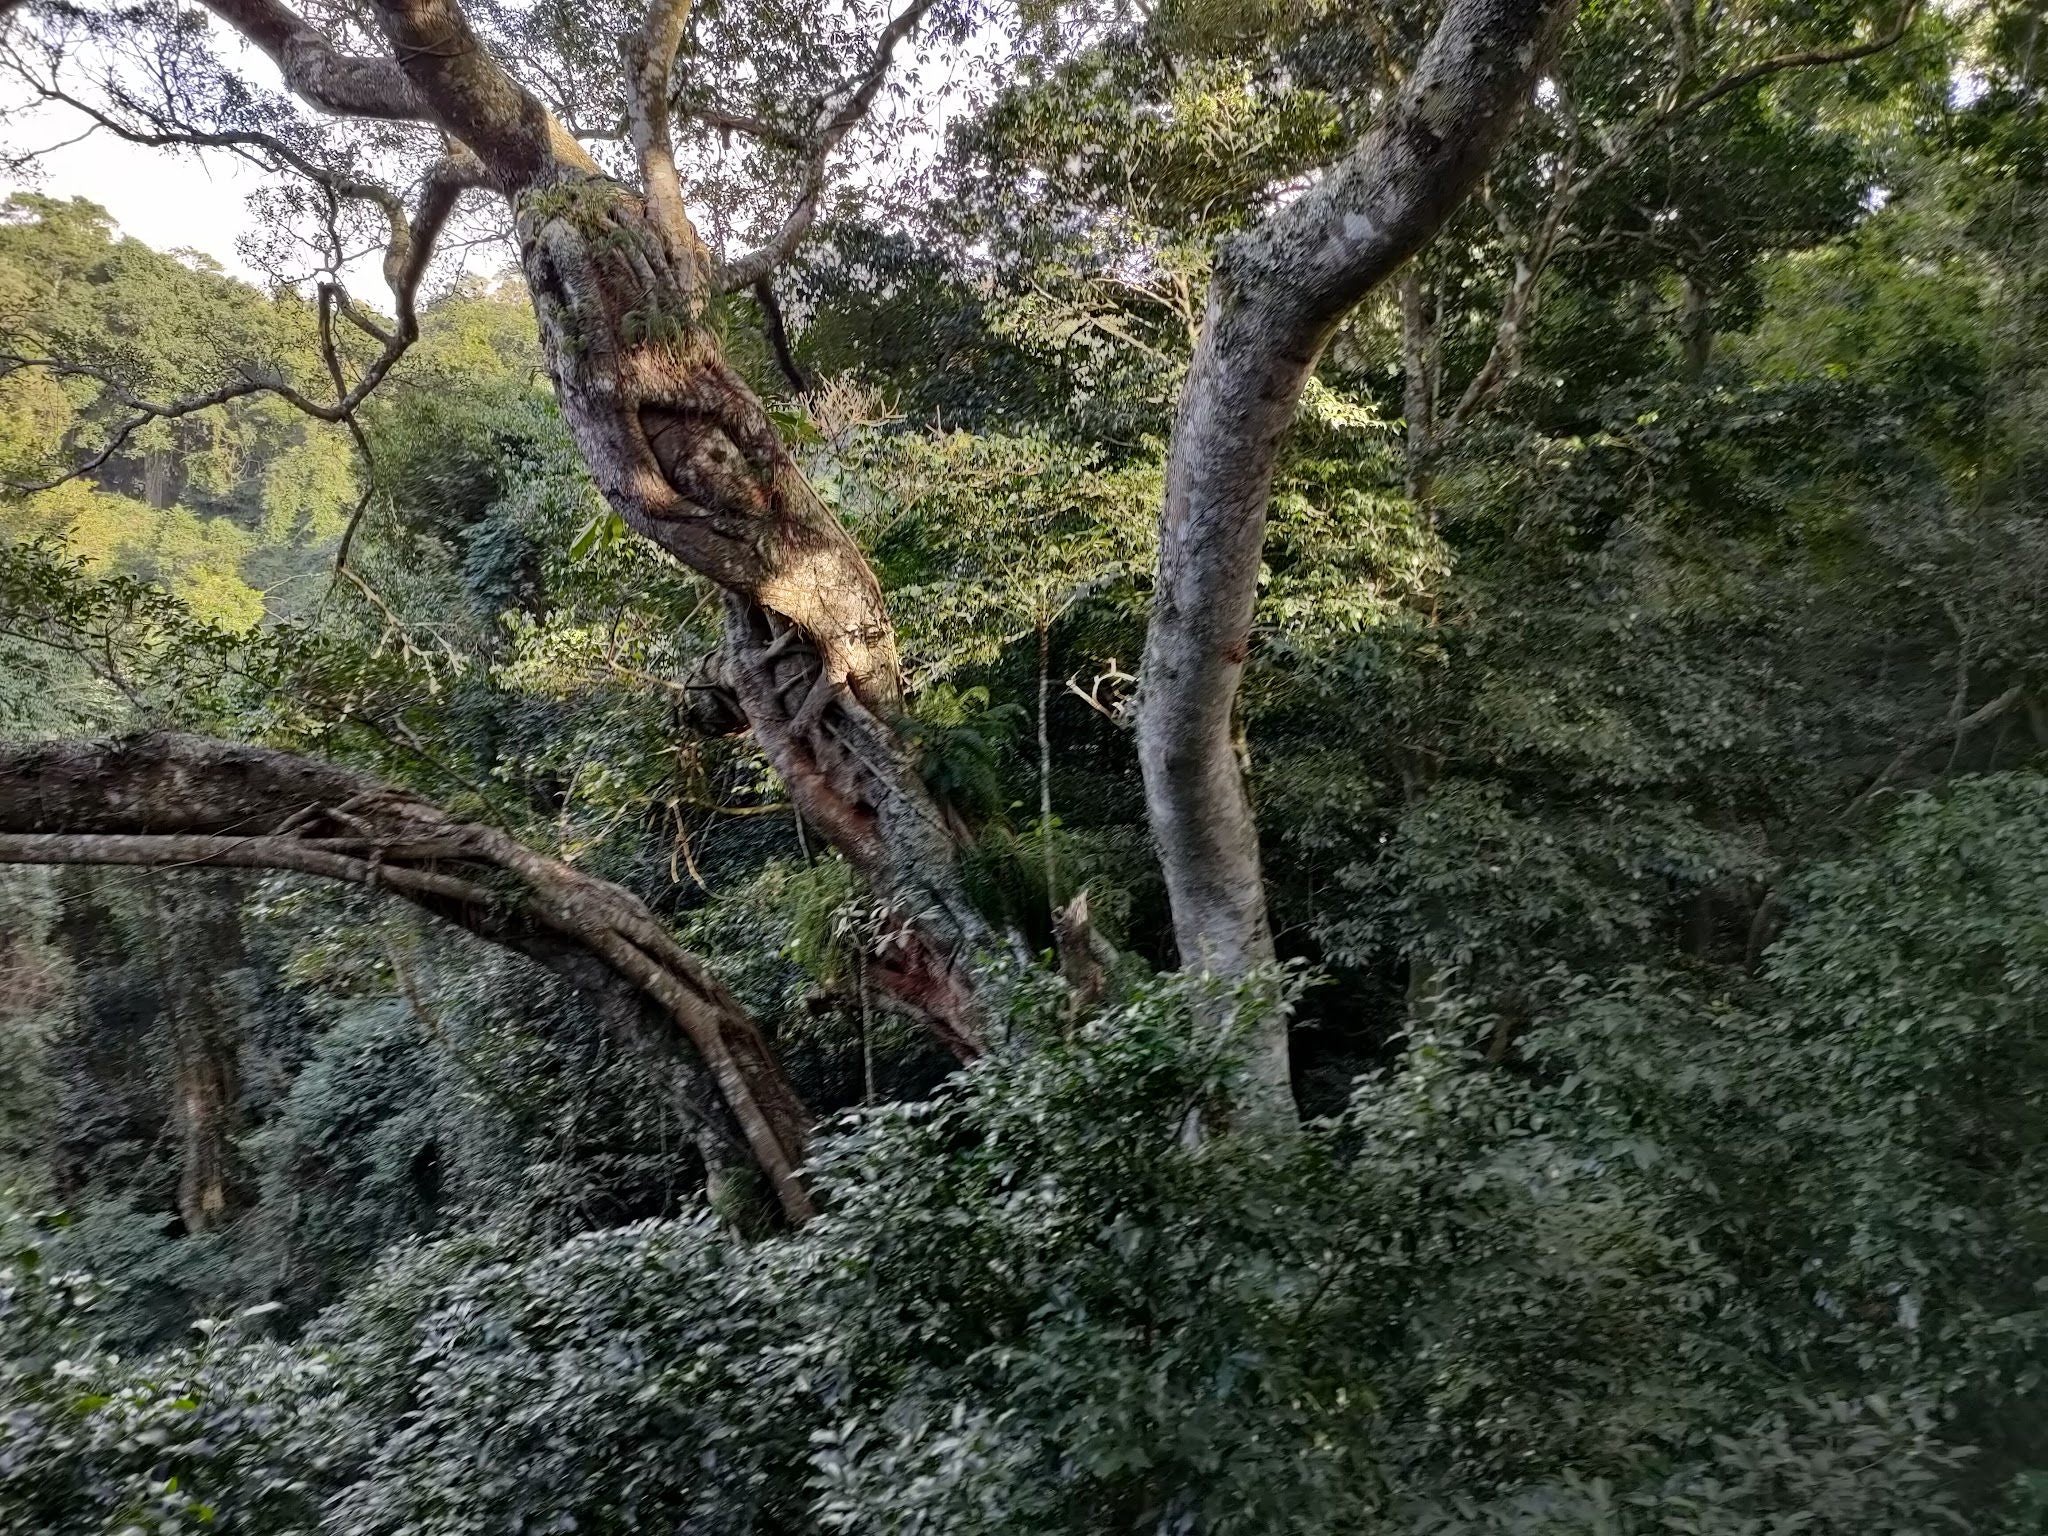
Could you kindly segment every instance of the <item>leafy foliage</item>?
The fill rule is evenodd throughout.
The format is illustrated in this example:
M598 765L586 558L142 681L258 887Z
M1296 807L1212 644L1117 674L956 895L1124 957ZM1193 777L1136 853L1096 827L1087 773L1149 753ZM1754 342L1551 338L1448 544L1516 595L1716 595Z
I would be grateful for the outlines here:
M642 1067L599 1046L584 999L382 906L278 879L213 891L115 874L0 884L0 1175L18 1187L0 1244L0 1528L84 1532L941 1532L2038 1533L2048 1507L2042 1097L2048 882L2041 412L2043 86L2039 19L2021 7L1937 8L1896 47L1837 68L1783 70L1675 112L1728 70L1875 36L1889 4L1587 5L1487 187L1405 275L1339 326L1283 447L1242 702L1282 968L1238 993L1168 972L1175 958L1128 731L1172 418L1216 245L1316 174L1370 122L1438 8L1186 4L934 16L963 73L862 129L863 175L776 284L801 378L783 373L745 296L714 317L812 479L884 578L907 664L905 741L961 847L966 885L1013 951L1011 1047L963 1072L882 1001L869 972L896 921L801 824L756 748L703 730L719 605L607 510L536 373L531 316L515 288L465 280L424 306L422 342L363 414L370 453L266 406L242 405L136 438L88 477L0 506L0 717L9 736L189 725L362 764L637 891L746 1003L826 1128L808 1172L826 1213L802 1233L762 1235ZM169 394L255 360L297 376L316 364L311 306L120 238L91 204L17 197L0 232L0 329ZM687 108L773 114L825 99L864 13L698 6L676 86L708 228L736 246L770 225L798 167L773 141L729 145ZM0 379L0 474L32 479L98 449L110 423L78 379L31 367ZM1232 1126L1233 1019L1291 1008L1301 1135ZM622 10L472 7L521 57L605 78ZM214 1122L227 1210L209 1226L185 1189L197 1142L176 1088L204 1067L235 1088ZM1056 987L1053 911L1083 892L1107 956L1096 1001ZM352 582L326 569L358 504Z
M814 1165L831 1214L801 1236L747 1245L692 1217L532 1247L503 1229L394 1252L373 1281L292 1348L220 1340L145 1369L101 1357L15 1392L14 1435L35 1451L4 1485L16 1500L53 1477L115 1530L141 1489L189 1488L229 1529L258 1528L272 1488L292 1487L332 1530L628 1529L647 1522L912 1530L1270 1529L1557 1530L1916 1530L1999 1495L1998 1482L2048 1449L2023 1413L2042 1369L2040 1138L2014 1082L2041 1048L2037 1006L2014 1006L2012 983L2040 962L2039 885L2048 866L2048 779L1992 778L1906 807L1880 851L1814 873L1763 987L1735 999L1664 976L1568 981L1516 1048L1523 1074L1492 1071L1462 1043L1490 1022L1452 1008L1302 1138L1186 1138L1189 1116L1219 1113L1233 1081L1229 1054L1186 1027L1190 1010L1263 1010L1271 998L1161 982L1064 1040L977 1068L921 1103L871 1110L833 1135ZM14 1259L15 1318L43 1338L90 1296L77 1278L44 1279L35 1247ZM1961 917L1951 893L1966 869L1986 899ZM137 1425L182 1415L182 1432L157 1440ZM1957 1431L1993 1432L1973 1464Z

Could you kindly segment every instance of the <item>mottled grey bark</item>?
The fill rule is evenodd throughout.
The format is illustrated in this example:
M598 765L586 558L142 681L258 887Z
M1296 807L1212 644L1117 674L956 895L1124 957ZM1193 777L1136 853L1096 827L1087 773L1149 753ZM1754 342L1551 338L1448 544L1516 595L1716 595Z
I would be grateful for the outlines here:
M382 58L346 55L333 48L317 29L277 0L203 0L209 9L270 58L291 91L318 109L332 114L391 120L426 120L428 111L394 61Z
M1233 746L1232 717L1248 653L1258 567L1279 442L1321 352L1342 317L1434 234L1477 182L1528 97L1550 42L1572 9L1571 0L1455 0L1394 100L1359 145L1321 184L1261 224L1221 243L1216 254L1204 326L1183 392L1169 457L1157 589L1142 673L1139 742L1151 826L1165 873L1183 965L1233 976L1274 959L1246 773ZM1285 1023L1275 1018L1259 1034L1250 1064L1258 1112L1291 1116Z

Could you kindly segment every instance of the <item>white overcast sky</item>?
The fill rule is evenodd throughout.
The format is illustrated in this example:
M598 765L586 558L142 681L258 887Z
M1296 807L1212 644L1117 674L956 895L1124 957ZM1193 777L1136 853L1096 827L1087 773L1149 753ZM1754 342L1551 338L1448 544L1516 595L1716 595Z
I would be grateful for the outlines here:
M0 194L32 189L57 197L83 196L106 207L124 232L158 249L191 248L211 256L230 271L249 278L256 275L237 253L236 242L251 220L245 196L263 180L257 169L230 153L176 154L129 144L97 132L79 142L55 149L42 158L42 175L29 183L0 176ZM63 108L50 108L10 120L4 130L11 149L58 145L81 132L82 120Z

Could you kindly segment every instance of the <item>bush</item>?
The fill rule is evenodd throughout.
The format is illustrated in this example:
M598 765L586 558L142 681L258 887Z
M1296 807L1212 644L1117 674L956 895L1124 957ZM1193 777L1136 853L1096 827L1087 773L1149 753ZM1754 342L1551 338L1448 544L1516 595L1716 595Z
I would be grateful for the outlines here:
M1183 978L1156 982L1069 1037L1046 1021L1040 1047L965 1071L926 1102L862 1112L824 1139L814 1172L828 1214L800 1234L746 1244L697 1214L542 1244L524 1227L406 1245L294 1346L220 1333L196 1348L125 1362L80 1343L91 1287L40 1273L20 1248L5 1281L10 1360L0 1508L18 1529L186 1529L362 1533L557 1531L1153 1532L1872 1533L2038 1528L2048 1232L2027 1081L2038 1081L2048 781L2012 777L1908 806L1877 853L1812 873L1763 986L1733 998L1661 974L1556 979L1504 1067L1472 1051L1499 1023L1451 1002L1333 1118L1290 1138L1195 1133L1228 1117L1233 1037L1194 1023L1286 1005L1268 986L1226 996Z

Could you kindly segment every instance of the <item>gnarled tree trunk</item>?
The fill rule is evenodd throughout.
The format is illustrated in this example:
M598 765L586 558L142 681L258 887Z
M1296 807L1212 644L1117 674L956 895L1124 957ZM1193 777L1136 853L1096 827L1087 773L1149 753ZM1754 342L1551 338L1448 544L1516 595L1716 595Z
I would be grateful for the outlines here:
M862 553L795 464L758 398L724 359L705 320L708 257L689 234L662 228L644 199L570 164L514 196L524 266L562 408L604 494L627 524L726 591L722 679L734 707L782 778L798 810L894 909L898 941L873 963L873 974L964 1058L982 1047L973 965L993 940L956 879L956 844L892 728L903 707L894 634L878 584Z
M784 780L800 814L847 858L893 915L893 936L871 973L963 1059L981 1050L984 1020L977 994L977 962L994 947L988 927L963 895L954 841L893 729L903 704L893 629L874 574L848 532L807 483L757 396L725 359L705 313L722 277L685 214L667 144L665 89L681 21L679 7L657 5L637 54L635 128L646 186L637 192L603 175L538 102L493 60L452 0L380 0L379 14L402 70L435 117L477 155L510 203L546 358L566 420L602 492L623 521L726 592L723 672L733 706Z

